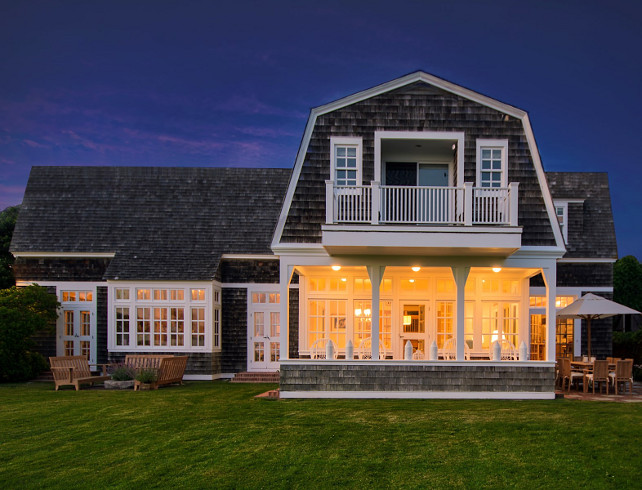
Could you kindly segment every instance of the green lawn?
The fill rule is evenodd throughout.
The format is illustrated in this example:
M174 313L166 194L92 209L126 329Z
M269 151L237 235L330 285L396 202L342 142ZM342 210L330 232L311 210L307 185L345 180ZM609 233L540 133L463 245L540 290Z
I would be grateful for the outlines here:
M252 398L272 385L246 385L217 382L189 382L184 386L149 392L91 390L54 392L52 384L0 385L0 488L42 487L212 487L235 488L414 487L638 488L642 487L642 404L568 401L301 400L268 401Z

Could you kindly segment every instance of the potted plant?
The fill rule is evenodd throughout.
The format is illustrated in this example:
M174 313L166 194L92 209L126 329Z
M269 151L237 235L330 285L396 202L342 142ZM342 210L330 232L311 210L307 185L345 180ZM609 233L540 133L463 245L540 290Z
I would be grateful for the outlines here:
M109 374L111 375L111 380L107 380L104 384L106 389L131 389L134 385L134 378L136 374L134 369L127 365L121 363L121 364L112 365L109 370Z
M156 388L156 382L158 378L158 374L156 369L142 368L137 371L135 378L135 389L148 390Z

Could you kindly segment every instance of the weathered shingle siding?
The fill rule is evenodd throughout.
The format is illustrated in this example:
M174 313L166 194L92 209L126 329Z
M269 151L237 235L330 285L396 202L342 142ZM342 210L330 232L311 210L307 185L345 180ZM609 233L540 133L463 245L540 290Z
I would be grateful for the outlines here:
M220 276L223 283L249 283L278 284L280 279L279 272L279 261L276 257L272 260L259 259L225 259L221 261L220 268Z
M96 333L97 363L102 364L108 362L108 324L107 320L108 316L108 287L99 286L97 287L96 302Z
M235 373L247 370L247 288L224 288L222 291L222 329L221 333L222 339L221 343L222 347L222 372L227 373Z
M583 200L583 203L568 203L568 234L566 258L617 258L617 246L607 173L583 172L546 172L548 183L553 199L566 200Z
M13 265L14 278L19 281L102 281L106 270L110 261L108 258L94 258L90 259L78 258L31 258L17 257Z
M590 287L613 287L613 264L609 263L557 263L557 279L556 283L557 287L577 287L584 288L587 292ZM530 279L530 287L544 287L545 283L540 273ZM596 293L602 295L602 293Z
M464 161L464 181L476 182L476 139L481 138L508 139L508 182L519 182L519 224L523 227L522 244L526 246L541 245L555 245L554 237L522 124L520 120L472 101L418 82L414 84L356 103L318 117L310 141L281 239L281 243L321 243L321 224L325 222L325 181L330 178L330 136L359 136L363 138L363 184L369 184L374 178L374 132L382 130L395 131L465 131Z

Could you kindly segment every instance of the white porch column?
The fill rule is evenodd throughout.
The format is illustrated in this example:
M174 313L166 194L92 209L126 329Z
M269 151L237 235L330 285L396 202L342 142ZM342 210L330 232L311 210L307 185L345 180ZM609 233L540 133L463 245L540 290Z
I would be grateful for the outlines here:
M289 264L281 258L280 261L280 285L279 289L280 293L280 302L279 306L280 316L280 360L285 360L289 359L289 284L294 270L294 266Z
M546 307L546 319L547 323L546 328L546 361L555 361L556 357L556 264L554 263L549 267L542 268L542 274L546 287L546 296L547 300Z
M330 180L326 180L326 224L332 224L334 221L334 181Z
M372 300L371 311L371 340L372 360L379 360L379 336L380 330L379 326L380 314L380 286L385 270L385 266L369 265L367 268L368 273L371 283L371 296Z
M456 285L456 313L455 317L456 325L456 336L456 357L457 361L463 361L465 358L465 285L470 271L470 267L451 267L452 272Z

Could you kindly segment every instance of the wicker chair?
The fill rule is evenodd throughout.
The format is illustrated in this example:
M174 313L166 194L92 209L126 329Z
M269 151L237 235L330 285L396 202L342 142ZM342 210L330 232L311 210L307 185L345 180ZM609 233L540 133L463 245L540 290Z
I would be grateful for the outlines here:
M623 383L624 393L626 393L626 383L630 383L630 393L633 394L633 380L632 373L633 363L633 359L626 359L624 360L615 360L616 367L615 372L609 373L610 378L611 382L614 386L616 396L618 393L618 384Z

